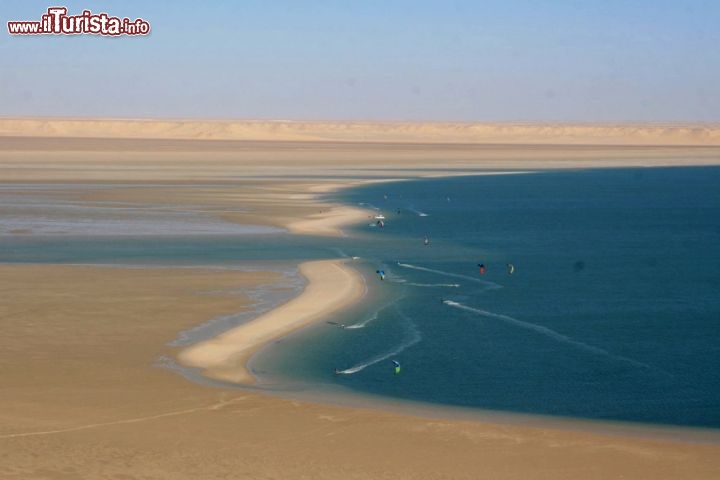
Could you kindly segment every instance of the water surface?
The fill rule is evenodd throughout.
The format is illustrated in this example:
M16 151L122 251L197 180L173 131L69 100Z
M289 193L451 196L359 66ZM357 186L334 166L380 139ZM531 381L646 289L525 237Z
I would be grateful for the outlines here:
M0 261L129 265L212 266L219 268L271 268L286 272L289 289L299 286L292 266L303 260L357 256L351 263L366 277L370 293L364 302L328 320L345 326L323 323L278 342L255 359L251 365L268 387L328 391L337 389L392 398L501 411L679 425L720 427L720 345L720 168L655 168L548 172L526 174L462 177L383 184L349 190L332 199L376 209L386 217L383 229L372 219L348 231L348 237L329 239L267 231L233 230L198 217L172 212L168 221L191 219L192 230L138 235L93 235L84 230L62 233L40 229L31 235L0 234ZM71 214L78 219L95 218L108 229L103 211L77 212ZM244 316L197 328L196 335L205 335ZM29 204L16 206L26 217L39 211ZM259 298L254 313L271 307L268 298ZM393 375L392 359L402 363L401 375ZM387 273L382 282L376 274L378 269ZM187 331L174 341L187 342ZM118 212L110 221L125 221ZM507 264L516 267L511 276Z

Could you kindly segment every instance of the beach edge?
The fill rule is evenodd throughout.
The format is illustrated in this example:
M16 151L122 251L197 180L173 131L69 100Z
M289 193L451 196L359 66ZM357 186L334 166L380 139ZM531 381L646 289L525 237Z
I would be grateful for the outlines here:
M253 355L271 343L293 332L327 318L359 301L367 293L364 279L359 273L347 265L347 258L304 262L298 266L300 273L307 282L302 292L297 296L262 315L206 341L202 341L184 349L177 356L180 363L185 366L199 369L203 375L209 378L241 385L253 385L256 380L249 368L248 363Z

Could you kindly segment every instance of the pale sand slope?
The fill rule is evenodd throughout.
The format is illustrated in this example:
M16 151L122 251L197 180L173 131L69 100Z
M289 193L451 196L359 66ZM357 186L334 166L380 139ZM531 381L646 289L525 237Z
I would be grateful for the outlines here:
M359 224L368 219L368 217L372 218L374 212L368 210L345 206L337 206L329 209L329 210L310 215L306 218L288 223L284 226L291 232L297 234L304 234L338 236L342 234L341 227L346 226Z
M271 274L193 270L103 268L28 265L0 267L0 320L4 334L0 336L0 479L7 480L126 479L330 479L551 479L716 479L720 470L720 445L696 444L593 433L581 424L557 429L551 423L532 426L423 417L358 408L328 406L269 397L254 393L197 385L170 371L153 366L159 355L173 353L166 345L178 332L216 316L242 310L247 301L233 292L251 283L271 281Z
M597 125L571 124L510 124L476 123L340 122L276 121L228 121L107 119L0 118L0 136L23 136L190 139L299 141L346 141L385 142L541 144L648 145L720 145L720 125L704 124L667 125L663 124Z
M253 383L254 379L247 369L246 363L254 353L271 341L310 324L333 313L359 300L365 292L364 282L361 276L344 265L344 261L332 260L305 262L298 267L308 283L299 296L261 316L224 333L213 339L196 344L181 352L179 359L185 365L201 369L205 375L215 379L239 383Z

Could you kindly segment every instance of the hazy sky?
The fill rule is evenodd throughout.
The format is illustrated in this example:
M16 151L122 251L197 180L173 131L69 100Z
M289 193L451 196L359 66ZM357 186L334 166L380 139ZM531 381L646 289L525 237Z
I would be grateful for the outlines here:
M185 1L66 1L0 1L0 115L286 119L486 121L720 122L720 0L443 0ZM39 35L18 37L7 33L7 20L37 20L51 5L65 5L73 15L85 10L133 19L141 17L151 24L150 36L123 37Z

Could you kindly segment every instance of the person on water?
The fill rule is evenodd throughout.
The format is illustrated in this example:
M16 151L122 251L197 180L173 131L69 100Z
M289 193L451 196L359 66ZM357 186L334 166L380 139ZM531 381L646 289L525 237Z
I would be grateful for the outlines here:
M479 273L482 275L484 275L486 272L486 268L484 264L478 264L479 269Z
M430 244L429 238L426 235L424 238L424 245L427 246Z

